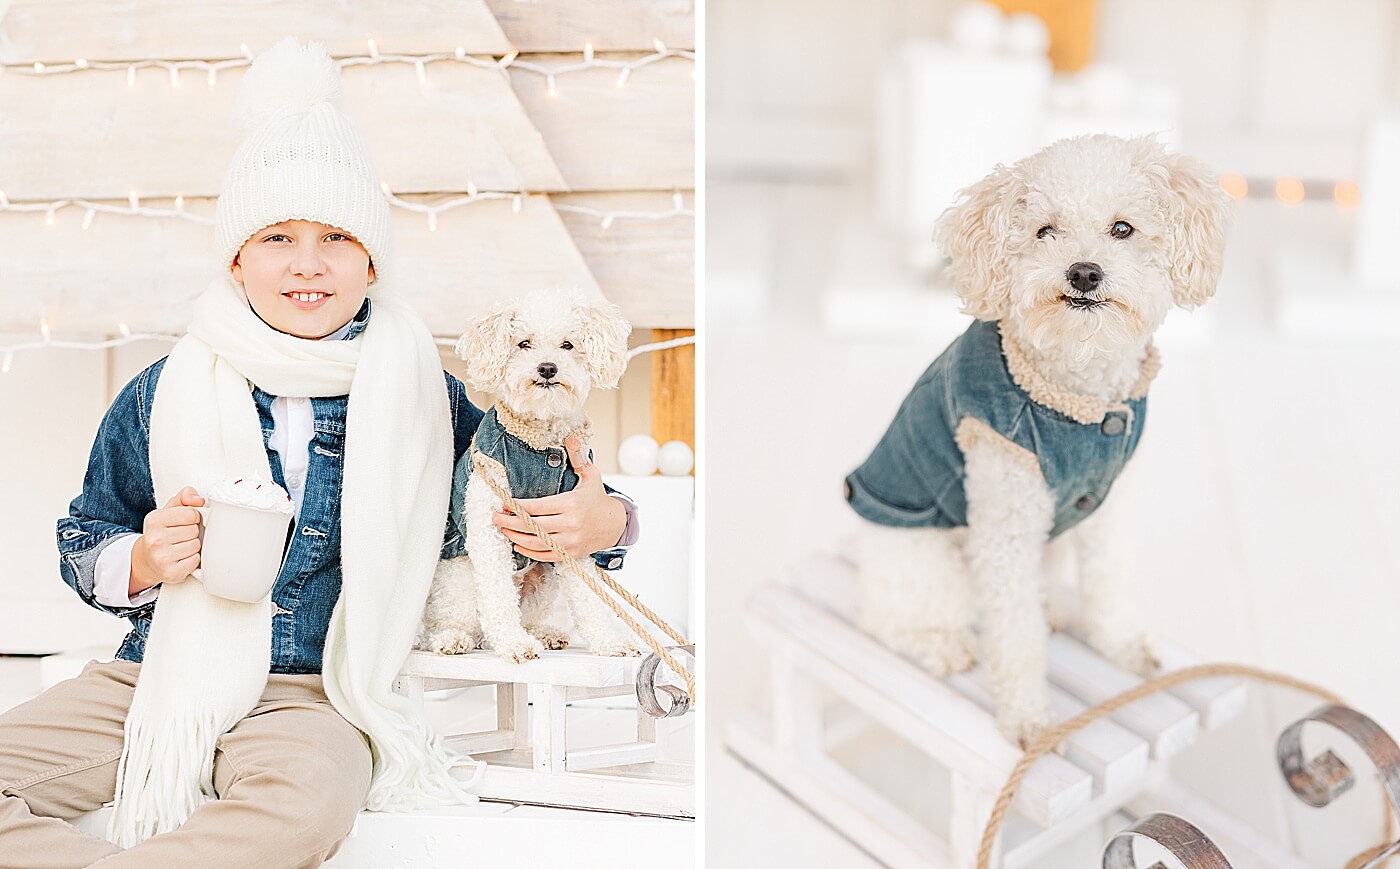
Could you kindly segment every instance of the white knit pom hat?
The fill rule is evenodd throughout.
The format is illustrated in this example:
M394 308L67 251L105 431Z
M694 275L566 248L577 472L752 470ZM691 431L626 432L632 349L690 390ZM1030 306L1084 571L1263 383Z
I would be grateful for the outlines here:
M362 130L338 109L341 93L339 69L323 45L312 41L304 45L289 36L258 57L242 80L234 105L235 126L245 136L226 173L215 214L215 242L222 266L228 268L247 239L264 227L287 220L300 219L328 224L351 233L368 251L377 276L382 278L390 249L390 215Z

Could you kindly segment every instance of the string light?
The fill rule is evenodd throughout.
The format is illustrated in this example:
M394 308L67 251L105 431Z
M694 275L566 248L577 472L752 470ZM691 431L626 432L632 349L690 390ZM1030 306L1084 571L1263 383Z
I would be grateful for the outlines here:
M1278 199L1287 204L1297 204L1305 198L1305 187L1299 179L1291 177L1284 177L1277 180L1275 184L1275 193Z
M117 327L120 336L103 340L53 339L48 319L43 317L40 322L40 340L0 346L0 374L10 374L14 357L19 352L41 349L56 349L101 351L145 341L161 341L174 344L182 337L174 333L154 332L133 332L125 321L118 322ZM629 360L643 354L696 344L696 336L686 336L664 341L640 345L628 350L627 356ZM434 337L434 344L441 347L455 347L460 339L456 337Z
M1351 209L1357 207L1360 203L1360 189L1355 183L1348 180L1339 180L1334 186L1333 197L1337 204L1343 208Z
M1219 185L1226 194L1237 200L1245 198L1248 194L1249 190L1249 186L1245 178L1236 174L1228 174L1220 176Z
M368 55L347 56L336 60L338 66L373 65L386 63L413 64L421 85L426 83L426 65L438 62L457 62L485 69L526 71L544 77L551 97L557 94L557 77L591 69L614 69L618 71L617 87L624 87L634 70L669 58L677 58L695 62L695 51L671 49L659 39L653 39L654 52L631 60L598 58L591 42L584 44L582 62L550 66L520 59L520 52L514 49L498 59L470 55L462 45L450 52L410 55L382 53L374 39L368 38ZM135 87L138 69L151 67L167 70L171 87L179 87L179 72L183 70L203 71L211 88L216 85L219 72L226 69L248 67L255 57L247 44L239 44L243 57L223 60L189 60L173 61L159 58L114 62L92 61L81 58L67 64L47 64L36 62L31 66L0 67L29 75L53 75L79 72L126 69L128 87Z
M138 192L132 189L125 205L81 199L65 199L46 202L12 202L0 190L0 212L44 212L46 226L55 225L57 211L67 207L76 207L85 210L81 228L89 229L98 213L153 218L177 218L203 225L213 225L212 218L187 211L183 194L175 196L172 209L142 205ZM489 200L510 200L512 213L521 214L525 193L500 191L481 192L474 183L468 182L466 195L431 204L407 201L394 194L386 182L381 182L381 191L392 206L428 216L429 231L436 231L438 214L451 209ZM564 203L553 203L555 211L581 214L598 218L607 229L617 219L641 219L654 220L695 216L694 210L684 207L683 193L676 191L672 195L672 208L664 211L611 211Z

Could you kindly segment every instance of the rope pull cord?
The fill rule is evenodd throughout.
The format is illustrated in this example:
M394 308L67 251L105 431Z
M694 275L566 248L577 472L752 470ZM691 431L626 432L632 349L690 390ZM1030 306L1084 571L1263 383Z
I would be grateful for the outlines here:
M1346 709L1339 696L1324 688L1293 677L1246 665L1224 664L1208 664L1183 669L1154 678L1121 693L1045 731L1029 745L1013 769L997 798L984 829L977 857L976 869L991 869L991 856L998 834L1021 782L1035 761L1052 751L1070 734L1142 698L1190 681L1223 676L1235 676L1286 687L1321 698L1330 706L1317 711L1314 716L1331 707ZM1394 853L1400 853L1400 843L1390 844L1395 834L1395 813L1400 807L1392 802L1385 814L1385 843L1366 850L1349 860L1344 869L1377 869ZM1325 720L1362 742L1357 735L1356 720L1338 717L1322 719L1311 717L1303 720ZM1378 762L1385 780L1387 795L1394 799L1400 796L1400 790L1391 790L1392 772ZM1281 735L1279 746L1280 764L1284 761L1284 739ZM1285 737L1303 721L1284 731ZM1352 714L1375 726L1370 720L1353 712ZM1400 767L1400 751L1396 751L1396 765Z
M664 646L611 596L603 591L599 580L673 640L677 646L689 649L692 654L694 647L666 621L595 564L586 565L579 559L575 559L559 546L510 493L506 485L496 479L472 441L472 459L474 468L490 489L561 561L576 576L616 614L632 632L646 644L656 659L682 678L686 685L686 698L683 705L675 686L657 686L671 697L671 706L658 716L650 710L652 706L661 709L654 696L649 696L650 705L643 700L643 708L655 717L671 717L676 707L681 707L676 716L697 705L698 694L694 675L678 663L668 648ZM648 680L654 685L656 664L651 664ZM639 673L638 687L639 699L642 693L642 680ZM644 673L648 665L650 659L642 664Z

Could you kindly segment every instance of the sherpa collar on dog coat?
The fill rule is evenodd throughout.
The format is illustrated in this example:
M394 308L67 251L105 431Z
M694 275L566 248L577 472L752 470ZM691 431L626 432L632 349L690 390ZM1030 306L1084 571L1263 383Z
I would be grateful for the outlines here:
M1014 341L1004 340L997 322L976 321L931 364L906 399L869 459L846 478L846 498L860 516L879 524L902 527L958 527L967 525L964 454L958 443L958 426L969 418L1022 448L1037 461L1055 502L1052 538L1076 524L1096 509L1136 448L1145 420L1147 387L1159 367L1155 351L1150 350L1139 381L1126 401L1110 405L1061 389L1040 376Z

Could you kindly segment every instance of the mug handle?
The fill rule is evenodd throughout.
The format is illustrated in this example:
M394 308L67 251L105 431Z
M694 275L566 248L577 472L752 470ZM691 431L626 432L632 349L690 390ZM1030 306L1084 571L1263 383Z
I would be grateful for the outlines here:
M201 543L201 555L203 541L206 529L209 512L209 506L193 507L199 513L200 517L199 525L200 529L198 537ZM190 572L189 577L202 582L202 572L201 567L196 567Z

